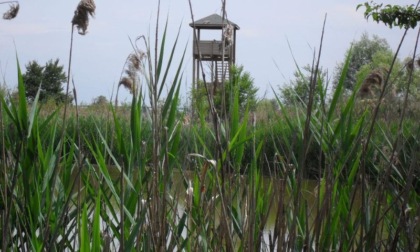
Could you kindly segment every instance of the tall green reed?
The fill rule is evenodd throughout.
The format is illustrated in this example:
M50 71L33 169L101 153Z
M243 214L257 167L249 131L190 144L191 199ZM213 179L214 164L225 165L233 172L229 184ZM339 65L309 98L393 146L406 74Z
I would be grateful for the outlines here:
M319 150L318 183L315 192L318 202L310 209L301 195L292 193L294 202L299 201L296 197L303 199L303 205L286 203L292 210L290 215L279 213L277 219L286 221L287 233L281 231L285 229L283 222L276 222L273 237L284 236L278 240L282 249L307 250L316 250L325 249L345 251L358 249L363 250L381 249L403 250L407 248L413 249L413 240L418 241L419 236L406 231L404 239L400 234L403 227L400 206L403 201L402 195L411 195L410 202L417 201L418 196L413 189L411 168L405 168L395 161L396 154L382 152L385 145L388 150L394 150L391 138L401 136L399 130L388 128L391 124L381 124L377 112L382 100L378 97L376 109L371 113L366 106L359 113L362 102L357 95L358 89L362 83L358 83L353 93L346 97L343 93L343 85L351 53L347 59L339 82L330 101L324 100L319 105L311 108L307 105L297 109L294 114L278 100L287 125L293 130L298 130L297 135L303 139L297 138L289 146L303 143L298 149L308 151L310 145L315 143ZM286 182L285 191L301 192L302 171L308 170L303 160L310 152L302 153L297 157L295 152L285 149L282 160L292 160L291 169L297 171L288 173L287 164L282 167ZM309 129L309 142L302 141L307 134ZM407 176L401 176L401 170L405 170ZM414 161L408 165L412 167L418 161ZM287 153L291 153L291 157L287 157ZM299 118L306 121L305 125ZM308 113L309 108L313 113Z
M46 231L51 230L65 234L67 226L62 227L64 216L71 219L75 216L68 204L73 195L70 189L74 184L71 178L75 154L75 145L71 144L66 151L68 155L58 161L60 143L57 130L57 117L55 112L43 122L39 121L38 94L30 109L27 104L22 76L18 65L18 81L19 99L17 104L13 103L7 104L2 96L2 113L6 113L9 130L17 132L14 138L12 134L7 134L3 147L8 154L2 164L4 168L4 180L5 190L1 197L5 205L5 214L3 220L3 228L2 249L6 250L10 248L16 249L39 250L51 241L54 234ZM46 245L56 249L64 246L70 237L66 236L58 243ZM58 162L68 169L59 172L56 167ZM73 139L66 139L70 144ZM43 140L48 138L50 143ZM54 176L58 177L55 181Z

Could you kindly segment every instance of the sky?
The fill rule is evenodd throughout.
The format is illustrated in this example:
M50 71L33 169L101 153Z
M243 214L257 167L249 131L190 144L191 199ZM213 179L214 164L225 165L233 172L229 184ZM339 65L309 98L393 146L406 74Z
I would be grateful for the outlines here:
M346 50L350 47L351 42L359 39L364 32L386 39L392 49L396 50L403 34L403 30L396 28L391 29L382 24L363 18L364 7L356 11L357 5L365 1L325 0L321 1L305 0L282 1L278 0L253 1L249 0L226 0L227 18L240 26L237 32L237 64L242 66L253 77L255 86L259 88L259 98L274 98L272 87L276 90L290 82L297 65L302 66L312 63L314 52L318 53L325 16L326 22L320 60L321 65L332 77L336 65L344 60ZM110 98L114 95L127 57L133 50L129 40L142 35L154 37L157 12L157 1L147 0L127 0L121 1L97 0L96 5L96 16L90 19L87 35L82 36L75 33L74 39L71 75L75 84L79 103L89 104L100 95ZM23 72L27 63L34 60L42 65L52 59L59 59L67 70L68 66L72 17L79 1L75 0L57 1L48 0L20 1L20 12L14 20L0 20L0 77L10 90L16 89L17 83L16 54ZM189 1L173 0L161 0L160 27L168 20L167 44L171 46L179 30L180 34L175 62L179 61L184 48L187 47L185 61L183 66L182 97L184 101L188 100L192 79L192 28L188 25L192 22ZM221 1L211 0L191 0L193 18L197 20L212 14L221 14ZM417 30L410 30L399 55L401 59L413 54ZM121 90L118 100L124 102L131 101L129 91ZM399 0L397 1L381 1L385 4L416 4L416 1ZM0 4L0 13L8 11L8 4Z

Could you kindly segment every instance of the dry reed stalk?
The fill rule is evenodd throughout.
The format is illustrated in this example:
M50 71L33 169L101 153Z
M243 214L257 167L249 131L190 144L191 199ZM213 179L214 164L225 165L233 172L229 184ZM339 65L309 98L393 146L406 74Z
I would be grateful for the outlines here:
M393 142L392 147L389 158L388 164L385 170L382 178L384 182L378 183L378 190L379 194L378 198L378 202L382 202L385 196L384 194L385 188L386 180L391 177L392 166L398 161L397 150L399 150L402 143L403 133L402 129L404 120L406 115L408 103L408 99L410 87L413 83L413 71L409 71L409 81L407 82L406 91L404 95L404 101L398 126L397 135ZM395 233L393 242L393 246L396 246L397 241L399 238L400 232L404 232L401 229L403 226L406 231L409 225L407 225L408 218L401 218L406 217L406 210L409 208L404 209L404 207L408 206L409 198L409 192L412 187L412 183L414 175L415 165L415 161L412 161L407 176L408 180L402 191L401 197L402 201L401 207L403 208L401 212L403 213L398 223L397 229ZM420 27L417 33L416 42L414 47L413 60L415 56L418 48L418 43L420 39ZM375 225L378 226L382 218L379 216L381 205L377 209L375 216ZM414 251L414 246L411 239L408 239L409 251ZM406 29L394 58L398 56L398 52L405 37L407 30ZM376 233L376 229L373 229L373 237ZM419 58L416 63L420 63L420 59ZM415 155L414 150L411 154ZM416 161L416 158L412 159ZM379 103L377 108L379 107Z
M119 86L123 86L130 91L131 94L134 88L133 81L133 79L126 77L124 77L120 80L119 85Z
M138 73L143 71L142 64L142 62L146 56L146 54L140 50L139 51L136 47L135 51L128 56L124 67L126 68L124 72L125 72L126 76L122 77L119 82L118 87L122 86L129 90L131 94L136 94L136 92L138 88Z
M1 152L1 157L3 161L3 165L4 171L3 169L4 181L4 188L0 189L1 190L2 190L1 194L1 198L3 201L3 208L7 211L2 211L2 213L0 217L3 224L5 219L5 212L8 211L8 206L7 187L7 166L8 168L6 157L5 137L4 138L5 127L3 119L3 104L4 103L0 102L0 119L1 141L1 147L2 145ZM2 240L4 243L2 247L2 251L6 251L7 246L6 242L7 236L7 231L8 230L4 229L1 235L2 235Z
M410 73L414 70L415 65L414 63L414 59L410 59L406 64L406 68L409 74Z
M371 123L368 127L368 133L367 137L363 141L363 150L361 158L361 168L360 166L361 174L360 180L361 186L361 203L362 201L361 211L362 213L367 213L366 199L366 195L367 187L366 189L367 174L366 170L367 156L367 152L374 130L377 120L379 112L385 93L386 89L390 82L390 76L393 68L394 68L396 60L406 36L408 31L408 27L404 32L397 49L393 59L390 65L389 70L383 83L381 92L380 92L377 103L374 109ZM373 233L371 237L375 237L376 231L373 226L370 231L367 226L363 223L366 223L366 216L362 214L361 219L362 224L360 228L359 239L359 244L365 244L365 242L369 242L367 246L372 245L369 240L369 232L372 230ZM390 175L391 169L389 168L383 173L384 182ZM382 207L378 207L375 216L376 220L374 221L375 225L378 225L379 212ZM379 190L378 202L381 202L383 195L383 190ZM393 148L393 153L395 150L397 140Z
M77 185L77 204L78 210L80 213L81 199L81 190L82 186L81 182L82 180L80 176L82 171L83 161L83 154L82 150L83 150L82 146L81 137L79 133L77 137L78 139L78 145L80 152L78 156L77 164L78 172L78 176L75 176L75 179L73 183L78 182ZM75 101L76 109L76 123L77 131L80 132L80 128L79 113L77 95L76 89L73 78L72 80L73 88L73 92Z
M292 225L290 231L290 236L288 239L288 249L293 248L297 237L295 231L298 223L297 222L299 214L299 210L301 209L301 186L303 178L303 172L305 169L305 164L307 157L307 150L310 143L309 138L310 140L311 135L310 126L310 122L313 112L314 100L319 71L320 60L323 47L323 42L327 17L327 13L325 15L321 35L320 43L317 58L315 55L315 50L312 65L310 82L309 99L306 110L306 117L303 135L303 142L302 146L300 150L300 157L298 161L298 167L299 169L297 179L297 191L293 193L293 197L295 197L293 201L293 216ZM305 236L305 245L303 246L309 247L308 240Z
M73 19L72 19L70 47L69 54L69 58L67 78L66 93L66 100L68 101L70 82L72 56L74 27L75 25L78 29L79 34L84 35L86 34L87 29L89 22L89 15L93 17L95 12L96 6L93 0L81 0L78 5L74 13ZM65 141L64 142L66 127L67 112L68 106L68 102L66 102L64 107L63 118L63 128L61 134L61 143L56 165L58 170L60 169L59 161L61 158L63 148ZM43 244L41 250L51 250L50 246L54 240L57 235L58 228L56 228L51 239ZM55 172L52 178L52 184L55 185L57 177L58 172ZM45 231L45 237L49 237L51 231L49 225ZM46 215L48 220L51 213L51 207ZM78 214L80 214L80 210L78 205ZM76 176L80 176L80 172L79 174Z
M136 95L138 88L138 73L143 71L143 66L142 62L145 58L146 54L137 48L136 44L131 43L134 49L134 52L129 54L125 62L118 85L115 100L115 109L118 105L118 98L119 88L122 86L129 90L132 95ZM125 246L125 240L124 223L125 219L124 208L125 201L124 196L125 191L124 174L124 169L122 168L119 180L120 182L120 191L121 189L120 204L121 209L120 212L120 228L121 232L120 237L120 251L123 251ZM122 77L124 72L127 76ZM142 38L144 37L139 37L136 41ZM113 138L111 141L111 146L113 143Z
M217 181L219 194L221 195L222 217L222 232L218 232L221 238L221 241L226 240L226 251L233 251L234 249L233 241L231 235L230 228L228 223L229 215L227 211L227 205L225 191L226 193L225 187L226 177L228 174L229 165L228 160L220 164L221 168L221 181L219 181L219 177L216 172L216 179ZM221 133L221 121L218 113L215 107L213 97L210 92L207 84L206 77L202 60L198 60L199 66L200 67L204 85L206 91L206 95L210 108L210 113L212 117L212 121L215 133L215 142L216 146L215 155L216 162L221 162L223 159L223 149ZM189 5L190 9L190 14L193 26L195 27L194 15L191 0L188 0ZM223 23L226 16L226 1L222 0L222 21ZM194 29L193 40L198 49L198 36ZM224 58L224 43L222 43L222 58ZM224 84L224 80L222 80L222 85ZM202 53L198 52L199 56ZM228 132L226 132L227 136L228 138ZM224 64L223 60L221 64Z
M73 38L74 26L76 26L80 35L85 35L86 33L89 22L89 15L93 17L95 12L96 6L94 0L81 0L78 5L74 13L72 21L70 48L68 70L67 77L66 98L68 98L69 92L70 81L71 67L72 54L73 44ZM67 111L67 102L64 107L63 124L65 128L66 113Z

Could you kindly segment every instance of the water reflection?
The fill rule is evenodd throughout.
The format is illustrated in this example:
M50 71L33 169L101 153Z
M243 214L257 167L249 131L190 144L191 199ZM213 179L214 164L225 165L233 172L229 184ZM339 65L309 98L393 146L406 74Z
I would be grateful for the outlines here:
M280 220L282 226L284 226L283 234L283 238L287 237L287 230L285 218L290 219L294 217L292 207L294 203L286 181L282 179L273 177L263 177L261 186L263 189L256 196L257 199L249 199L250 191L250 187L248 177L244 176L237 176L228 184L225 191L231 204L226 206L230 210L234 208L242 215L241 222L237 224L244 228L248 224L247 220L256 216L247 216L247 210L251 200L266 199L271 202L266 202L270 207L267 212L266 220L261 221L264 223L262 239L262 246L268 246L269 242L269 236L273 234L276 224L276 218L280 216L285 219ZM201 174L188 171L175 171L170 178L170 190L165 197L168 202L176 211L178 223L184 215L188 215L187 226L191 219L191 211L194 199L193 194L197 195L197 190L201 199L199 203L195 205L200 207L199 211L203 212L204 218L203 224L214 226L216 231L219 224L222 211L220 192L214 179L208 177L202 185L198 178ZM303 180L301 183L300 194L301 204L306 206L306 215L310 229L318 212L318 197L319 181L313 180ZM144 208L149 209L150 199L140 199ZM182 230L182 236L186 238L191 230L189 227ZM148 214L145 218L149 218Z
M263 197L272 200L263 232L263 244L268 244L269 240L269 234L273 232L279 207L283 208L282 211L286 211L293 203L289 193L286 189L284 180L279 178L267 177L263 177L262 183L268 195L257 195L257 197ZM178 200L177 204L179 216L182 216L183 213L189 209L188 203L191 199L190 196L192 192L193 185L186 185L185 180L192 181L194 177L193 172L175 172L173 176L173 185L171 193L175 195ZM312 223L315 217L316 213L315 209L317 200L318 182L315 180L304 180L301 185L301 198L303 203L308 206L308 213L309 221ZM233 196L232 204L241 204L243 215L247 214L244 212L247 207L247 198L249 187L246 176L241 176L228 186L228 189ZM221 208L220 203L220 196L216 189L210 193L206 192L203 205L206 206L210 206L210 202L214 202L215 220L216 227L219 223L219 220ZM272 191L268 194L268 190L270 185L273 187Z

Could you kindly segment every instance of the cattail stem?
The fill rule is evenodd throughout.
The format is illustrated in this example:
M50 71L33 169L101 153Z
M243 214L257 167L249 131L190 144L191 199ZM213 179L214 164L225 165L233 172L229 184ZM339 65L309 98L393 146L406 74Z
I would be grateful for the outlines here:
M66 88L66 99L64 108L63 119L63 135L64 135L66 124L66 120L67 110L69 98L69 91L70 81L71 69L72 55L74 31L74 26L72 25L71 33L70 50L69 55L68 72Z
M124 224L125 220L124 209L124 203L125 205L124 198L125 191L124 182L124 166L121 167L120 180L121 191L120 200L120 220L120 247L119 251L121 252L124 251L125 243L125 235Z
M0 2L0 4L13 3L19 3L19 1L3 1L5 2Z
M71 30L71 38L69 56L68 71L67 82L65 103L63 115L63 123L61 135L61 143L59 147L58 155L56 163L56 170L53 175L52 181L53 189L56 182L56 179L58 175L58 171L60 167L60 161L64 144L65 133L66 127L66 116L67 112L68 100L70 81L71 62L72 56L73 41L74 27L72 23ZM46 228L44 237L49 237L50 232L50 228L49 224ZM53 240L52 238L47 244L43 243L43 246L41 250L42 251L46 245L47 250L49 250L49 244L54 241ZM51 206L48 211L47 217L46 219L48 220L50 216L52 207L51 209ZM59 221L60 224L60 222L64 215L63 214ZM58 227L56 227L56 230L58 230ZM53 237L53 239L55 235L54 233Z

